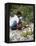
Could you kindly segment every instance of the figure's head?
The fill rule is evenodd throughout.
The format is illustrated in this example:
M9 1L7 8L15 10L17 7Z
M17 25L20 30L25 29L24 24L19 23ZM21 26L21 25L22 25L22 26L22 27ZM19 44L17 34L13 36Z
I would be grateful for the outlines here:
M20 11L17 11L16 15L19 17L22 15Z

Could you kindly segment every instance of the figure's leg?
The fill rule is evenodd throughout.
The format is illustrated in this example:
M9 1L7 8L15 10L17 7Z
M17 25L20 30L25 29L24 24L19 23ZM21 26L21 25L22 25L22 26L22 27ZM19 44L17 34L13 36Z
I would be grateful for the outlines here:
M12 30L16 30L17 28L17 24L15 20L13 24L11 27Z

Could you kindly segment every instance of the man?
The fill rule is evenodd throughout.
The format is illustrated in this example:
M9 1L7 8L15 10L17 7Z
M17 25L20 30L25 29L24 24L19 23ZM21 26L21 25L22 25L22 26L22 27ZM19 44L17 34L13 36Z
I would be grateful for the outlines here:
M15 29L19 28L20 25L18 25L22 23L20 23L22 18L21 16L21 12L18 11L15 16L14 14L14 17L10 17L10 26L12 30L17 30Z

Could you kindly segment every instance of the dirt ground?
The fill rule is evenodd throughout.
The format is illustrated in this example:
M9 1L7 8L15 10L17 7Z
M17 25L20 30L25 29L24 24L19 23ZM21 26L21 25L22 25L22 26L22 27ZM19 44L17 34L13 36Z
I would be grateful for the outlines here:
M10 41L28 41L33 40L33 38L34 34L30 35L26 35L28 36L26 37L21 36L21 33L24 32L28 31L28 28L30 27L26 28L22 30L11 30L10 28L10 35L9 33ZM32 22L29 26L31 27L33 33L33 28L34 26Z

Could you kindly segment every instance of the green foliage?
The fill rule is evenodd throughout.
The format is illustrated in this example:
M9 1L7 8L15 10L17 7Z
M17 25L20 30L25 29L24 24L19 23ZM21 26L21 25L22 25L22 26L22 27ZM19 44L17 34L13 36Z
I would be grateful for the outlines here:
M11 13L16 14L17 11L20 11L21 12L23 17L25 21L30 22L32 22L33 12L33 6L29 6L21 5L11 5L10 8L10 13L13 12Z
M28 29L27 34L28 35L32 35L33 34L31 29L30 32Z
M32 31L27 31L29 32L24 33L26 32L22 32L21 35L21 36L26 37L28 36L26 35L32 35Z
M24 31L23 33L22 31L21 36L26 37L27 37L27 31L26 34Z

